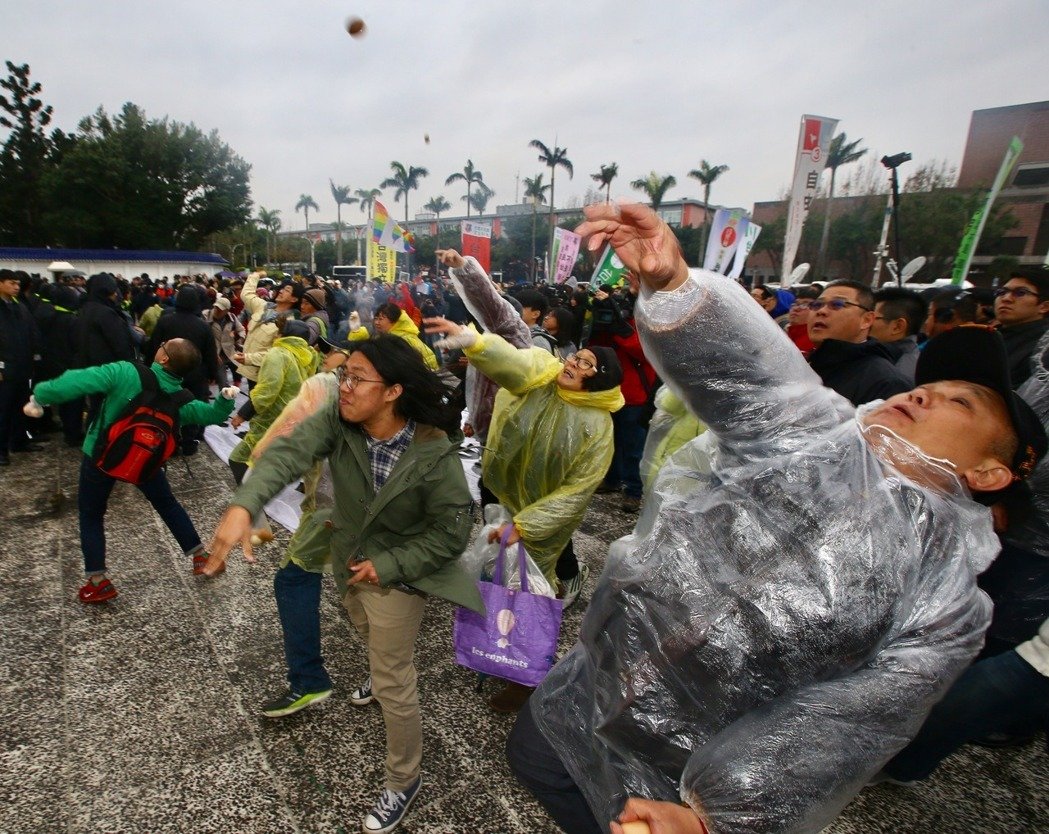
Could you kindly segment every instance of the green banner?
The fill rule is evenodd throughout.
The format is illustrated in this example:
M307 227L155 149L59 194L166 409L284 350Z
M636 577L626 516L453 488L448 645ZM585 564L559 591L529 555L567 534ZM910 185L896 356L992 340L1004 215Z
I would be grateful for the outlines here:
M1024 146L1020 138L1014 136L1010 142L993 185L984 204L974 214L967 227L954 262L952 274L952 284L960 286L967 276L981 235L992 205L1019 158Z
M610 245L607 243L597 264L589 284L594 288L609 285L617 286L622 282L624 274L627 270Z

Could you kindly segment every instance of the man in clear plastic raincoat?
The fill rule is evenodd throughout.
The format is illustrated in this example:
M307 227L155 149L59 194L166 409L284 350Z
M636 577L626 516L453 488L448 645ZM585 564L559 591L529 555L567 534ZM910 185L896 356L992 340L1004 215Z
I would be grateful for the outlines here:
M645 349L660 375L718 439L704 467L689 468L687 443L661 473L652 498L659 503L650 534L624 555L611 555L585 615L578 644L557 664L522 711L507 745L511 766L564 830L575 833L609 831L609 821L647 820L653 832L814 832L825 826L920 726L925 715L979 649L991 607L974 582L998 550L989 511L972 499L972 492L996 493L1026 475L1046 445L1037 417L1008 390L1000 341L987 332L986 362L946 346L922 358L937 361L915 390L857 410L824 386L780 330L733 281L705 271L691 278L671 230L646 206L591 206L580 229L593 250L610 240L621 260L644 280L636 315Z

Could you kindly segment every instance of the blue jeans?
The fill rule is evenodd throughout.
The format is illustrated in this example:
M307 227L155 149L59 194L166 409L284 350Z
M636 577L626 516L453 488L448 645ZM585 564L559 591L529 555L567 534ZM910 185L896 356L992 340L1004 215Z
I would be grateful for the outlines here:
M299 695L332 689L332 682L324 666L321 650L320 605L322 574L304 570L290 561L285 567L279 569L274 576L274 593L282 627L285 656L288 669L288 679L291 691Z
M614 453L613 460L605 480L610 485L622 487L625 495L636 498L641 498L643 489L640 473L640 465L647 436L647 428L638 422L645 409L644 405L628 405L612 414L614 433Z
M1049 678L1039 673L1013 650L973 664L955 683L941 702L935 706L916 738L882 769L895 780L908 781L923 779L933 772L941 761L965 743L982 738L992 733L1011 733L1032 729L1049 721Z
M555 751L536 724L532 715L531 702L526 702L518 714L517 720L507 740L506 751L511 770L517 778L535 797L562 830L571 834L607 834L609 829L607 823L603 825L598 822L578 786L566 769Z
M89 576L106 572L106 545L104 527L104 520L110 494L117 481L99 470L92 460L85 455L81 460L78 501L80 536L85 565L85 573ZM137 487L159 514L186 554L199 547L201 542L190 518L173 494L167 481L165 472L162 468L154 476Z

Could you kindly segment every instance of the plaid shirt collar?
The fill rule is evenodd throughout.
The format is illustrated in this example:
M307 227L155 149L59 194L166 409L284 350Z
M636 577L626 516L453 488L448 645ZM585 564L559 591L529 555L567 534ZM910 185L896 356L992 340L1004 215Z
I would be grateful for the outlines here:
M374 490L378 492L388 480L397 462L412 441L416 427L414 420L408 420L405 426L393 436L386 440L377 440L365 433L368 455L370 463Z

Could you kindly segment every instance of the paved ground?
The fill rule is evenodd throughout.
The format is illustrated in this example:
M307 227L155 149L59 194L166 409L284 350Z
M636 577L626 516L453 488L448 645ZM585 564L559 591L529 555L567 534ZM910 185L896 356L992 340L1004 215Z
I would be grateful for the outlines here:
M271 585L273 569L285 533L253 567L234 560L224 578L208 582L194 577L171 536L134 488L117 487L108 522L111 574L122 594L110 604L86 608L75 599L82 576L75 507L78 453L52 441L44 453L13 456L13 466L0 470L0 557L4 573L1 692L6 722L0 746L0 832L177 832L259 834L357 832L382 780L383 732L378 708L354 708L345 696L366 673L365 657L330 587L324 601L325 651L338 691L317 708L275 723L259 716L257 704L284 689L280 641ZM425 735L425 788L402 829L406 832L545 832L553 830L546 816L511 780L501 752L511 719L491 713L475 689L475 677L451 662L450 606L431 600L417 649ZM828 831L838 834L867 832L1029 832L1049 830L1049 761L1041 743L1019 751L995 752L969 747L948 761L926 785L912 789L881 785L864 791ZM180 461L171 465L170 480L203 534L212 529L233 486L227 470L207 449L192 459L192 477ZM609 498L597 497L577 539L577 549L598 575L608 543L630 528ZM582 611L566 614L564 644L576 636Z

